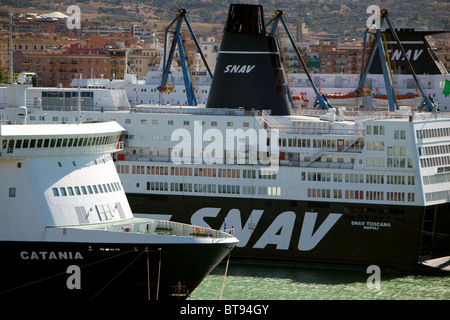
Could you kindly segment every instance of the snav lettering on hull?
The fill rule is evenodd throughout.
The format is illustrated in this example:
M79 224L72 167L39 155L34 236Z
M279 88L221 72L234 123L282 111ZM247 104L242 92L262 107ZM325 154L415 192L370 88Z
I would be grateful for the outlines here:
M296 213L292 211L286 211L279 214L258 240L252 248L264 249L269 244L274 244L278 250L288 250L296 218ZM315 228L318 213L314 212L306 212L304 217L297 248L301 251L309 251L315 248L317 245L332 228L342 215L337 213L330 213L318 228ZM244 225L242 223L240 210L236 209L231 209L224 220L220 229L234 228L234 234L239 240L238 247L244 247L246 246L264 211L265 210L253 210ZM203 219L209 217L216 218L222 208L207 207L198 210L191 216L191 224L206 227L210 227Z

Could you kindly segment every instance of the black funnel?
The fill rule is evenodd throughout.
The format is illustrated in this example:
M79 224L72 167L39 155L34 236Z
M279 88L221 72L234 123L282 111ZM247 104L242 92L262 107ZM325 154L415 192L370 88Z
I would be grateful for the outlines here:
M240 108L260 110L271 110L272 115L290 115L290 106L289 91L277 43L275 37L266 33L262 6L258 5L236 4L231 4L230 7L211 86L207 104L207 108Z
M420 31L412 29L397 29L396 33L401 42L407 54L411 64L416 74L447 74L447 71L426 39L430 35L445 33L449 31ZM392 72L394 74L412 74L406 60L405 60L400 48L394 38L389 28L383 32L386 41L390 56ZM369 71L370 74L383 74L379 59L375 59L373 62ZM379 52L375 52L375 56L378 57Z

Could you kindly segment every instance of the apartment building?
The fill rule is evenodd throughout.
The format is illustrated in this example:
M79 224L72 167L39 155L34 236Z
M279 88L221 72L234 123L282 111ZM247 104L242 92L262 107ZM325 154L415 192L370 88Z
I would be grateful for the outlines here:
M27 33L25 34L17 34L13 35L13 54L14 72L19 72L23 71L24 54L52 51L56 50L68 45L76 43L85 44L85 41L70 37L51 35L39 35ZM10 38L9 34L0 35L0 67L4 70L9 70L9 59L10 61L9 46Z
M163 49L158 47L152 47L150 48L132 48L128 50L128 64L132 72L136 75L138 80L144 80L146 76L148 71L153 71L157 70L160 66L161 61L163 53Z
M111 60L110 56L104 49L98 48L84 48L79 44L71 44L68 48L56 50L49 52L23 52L24 57L23 68L23 72L34 72L37 74L36 78L38 86L53 87L51 86L69 87L73 78L87 78L91 77L100 78L111 78Z

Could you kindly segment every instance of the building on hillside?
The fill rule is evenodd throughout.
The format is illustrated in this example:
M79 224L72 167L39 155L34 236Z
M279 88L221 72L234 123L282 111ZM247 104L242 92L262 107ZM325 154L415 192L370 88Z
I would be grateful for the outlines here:
M138 80L144 80L146 76L148 71L154 71L158 70L160 66L163 53L162 48L156 47L149 48L134 48L128 49L128 55L127 59L129 68L132 73L136 74Z
M68 45L76 43L80 43L84 45L84 41L70 37L51 35L39 35L27 33L25 34L13 34L13 72L18 73L24 71L23 64L25 55L35 53L41 53L54 51ZM9 34L2 34L0 37L0 67L4 70L9 70L10 66L9 61L10 60L9 47L10 38Z
M73 44L68 48L60 49L49 52L23 52L24 57L23 68L23 72L34 72L37 74L36 78L38 86L51 87L55 86L64 87L69 87L73 78L111 78L111 72L110 55L104 49L98 48L84 48L77 44Z
M212 72L214 71L215 66L219 51L221 40L219 40L212 36L208 37L200 37L199 42L201 48L209 67ZM202 63L199 64L202 65Z
M126 49L122 48L118 49L108 49L105 51L109 54L110 60L110 66L111 78L114 79L124 79L124 77L126 70Z

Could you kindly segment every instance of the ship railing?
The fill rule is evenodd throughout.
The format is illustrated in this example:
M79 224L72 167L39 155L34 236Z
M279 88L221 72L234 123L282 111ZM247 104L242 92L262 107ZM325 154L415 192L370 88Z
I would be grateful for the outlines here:
M337 136L335 135L348 136L355 136L360 137L364 135L365 130L358 129L354 128L345 129L323 128L307 128L285 127L283 128L277 128L279 133L286 134L291 134L314 135L330 135Z
M119 141L116 145L115 149L116 153L117 151L121 151L123 150L125 145L124 141Z
M422 112L408 111L398 110L393 112L387 111L370 110L366 111L358 110L355 111L349 110L342 113L343 117L344 118L340 118L340 113L336 114L336 121L341 120L349 121L364 120L373 120L396 119L407 119L413 121L423 121L437 119L450 119L450 112L432 112L434 113ZM327 110L319 109L296 109L292 111L292 115L297 115L319 117L327 114Z
M238 116L242 116L247 114L245 109L240 109L213 108L203 108L187 106L161 105L149 105L147 106L143 105L131 109L130 112L139 113L151 113L174 114L186 114L209 115L215 115Z
M262 125L265 123L267 124L268 128L278 129L280 128L284 128L287 126L283 124L282 124L275 119L274 117L270 116L268 112L266 110L262 110L261 112L261 116L257 118L259 119L258 120Z
M75 105L65 105L67 106L59 105L45 105L31 104L27 104L27 108L32 109L37 109L45 111L59 111L76 112L78 107ZM116 111L126 111L130 110L130 107L126 106L81 106L81 111L95 111L99 112Z
M316 168L335 169L351 169L355 168L353 163L333 162L316 162L318 161L310 163L306 162L300 163L299 167L305 167Z
M337 169L344 168L352 168L354 164L327 162L316 162L323 154L330 153L362 153L362 148L349 147L345 150L341 151L337 151L333 149L322 149L315 153L310 156L310 160L306 161L292 160L279 160L278 166L282 167L314 167L337 168ZM166 157L162 160L157 160L153 158L146 157L142 157L131 155L124 155L121 161L135 161L155 163L167 163L171 161ZM225 159L222 161L228 165L256 165L261 168L268 168L270 169L273 165L273 163L267 164L263 164L259 162L255 164L251 163L247 160L243 163L240 163L235 159L232 161ZM208 164L204 161L206 159L200 159L197 162L191 159L191 163L196 163L209 166L212 162ZM140 170L137 174L144 174L145 171ZM183 167L182 164L178 166ZM181 172L180 175L184 175Z
M309 161L305 161L306 163L306 164L302 166L308 166L312 163L314 162L326 152L326 150L324 149L322 149L312 155L311 156Z
M85 150L89 150L89 152L100 153L113 153L118 152L123 150L123 142L119 142L115 143L111 143L103 145L88 146L84 147L89 149L83 149ZM78 149L72 148L76 154L78 151L79 153Z
M194 237L198 237L217 238L221 239L234 237L234 229L228 229L218 230L206 227L165 220L143 219L138 219L136 222L132 221L127 224L122 223L112 224L102 229L107 231L126 232L173 236Z

